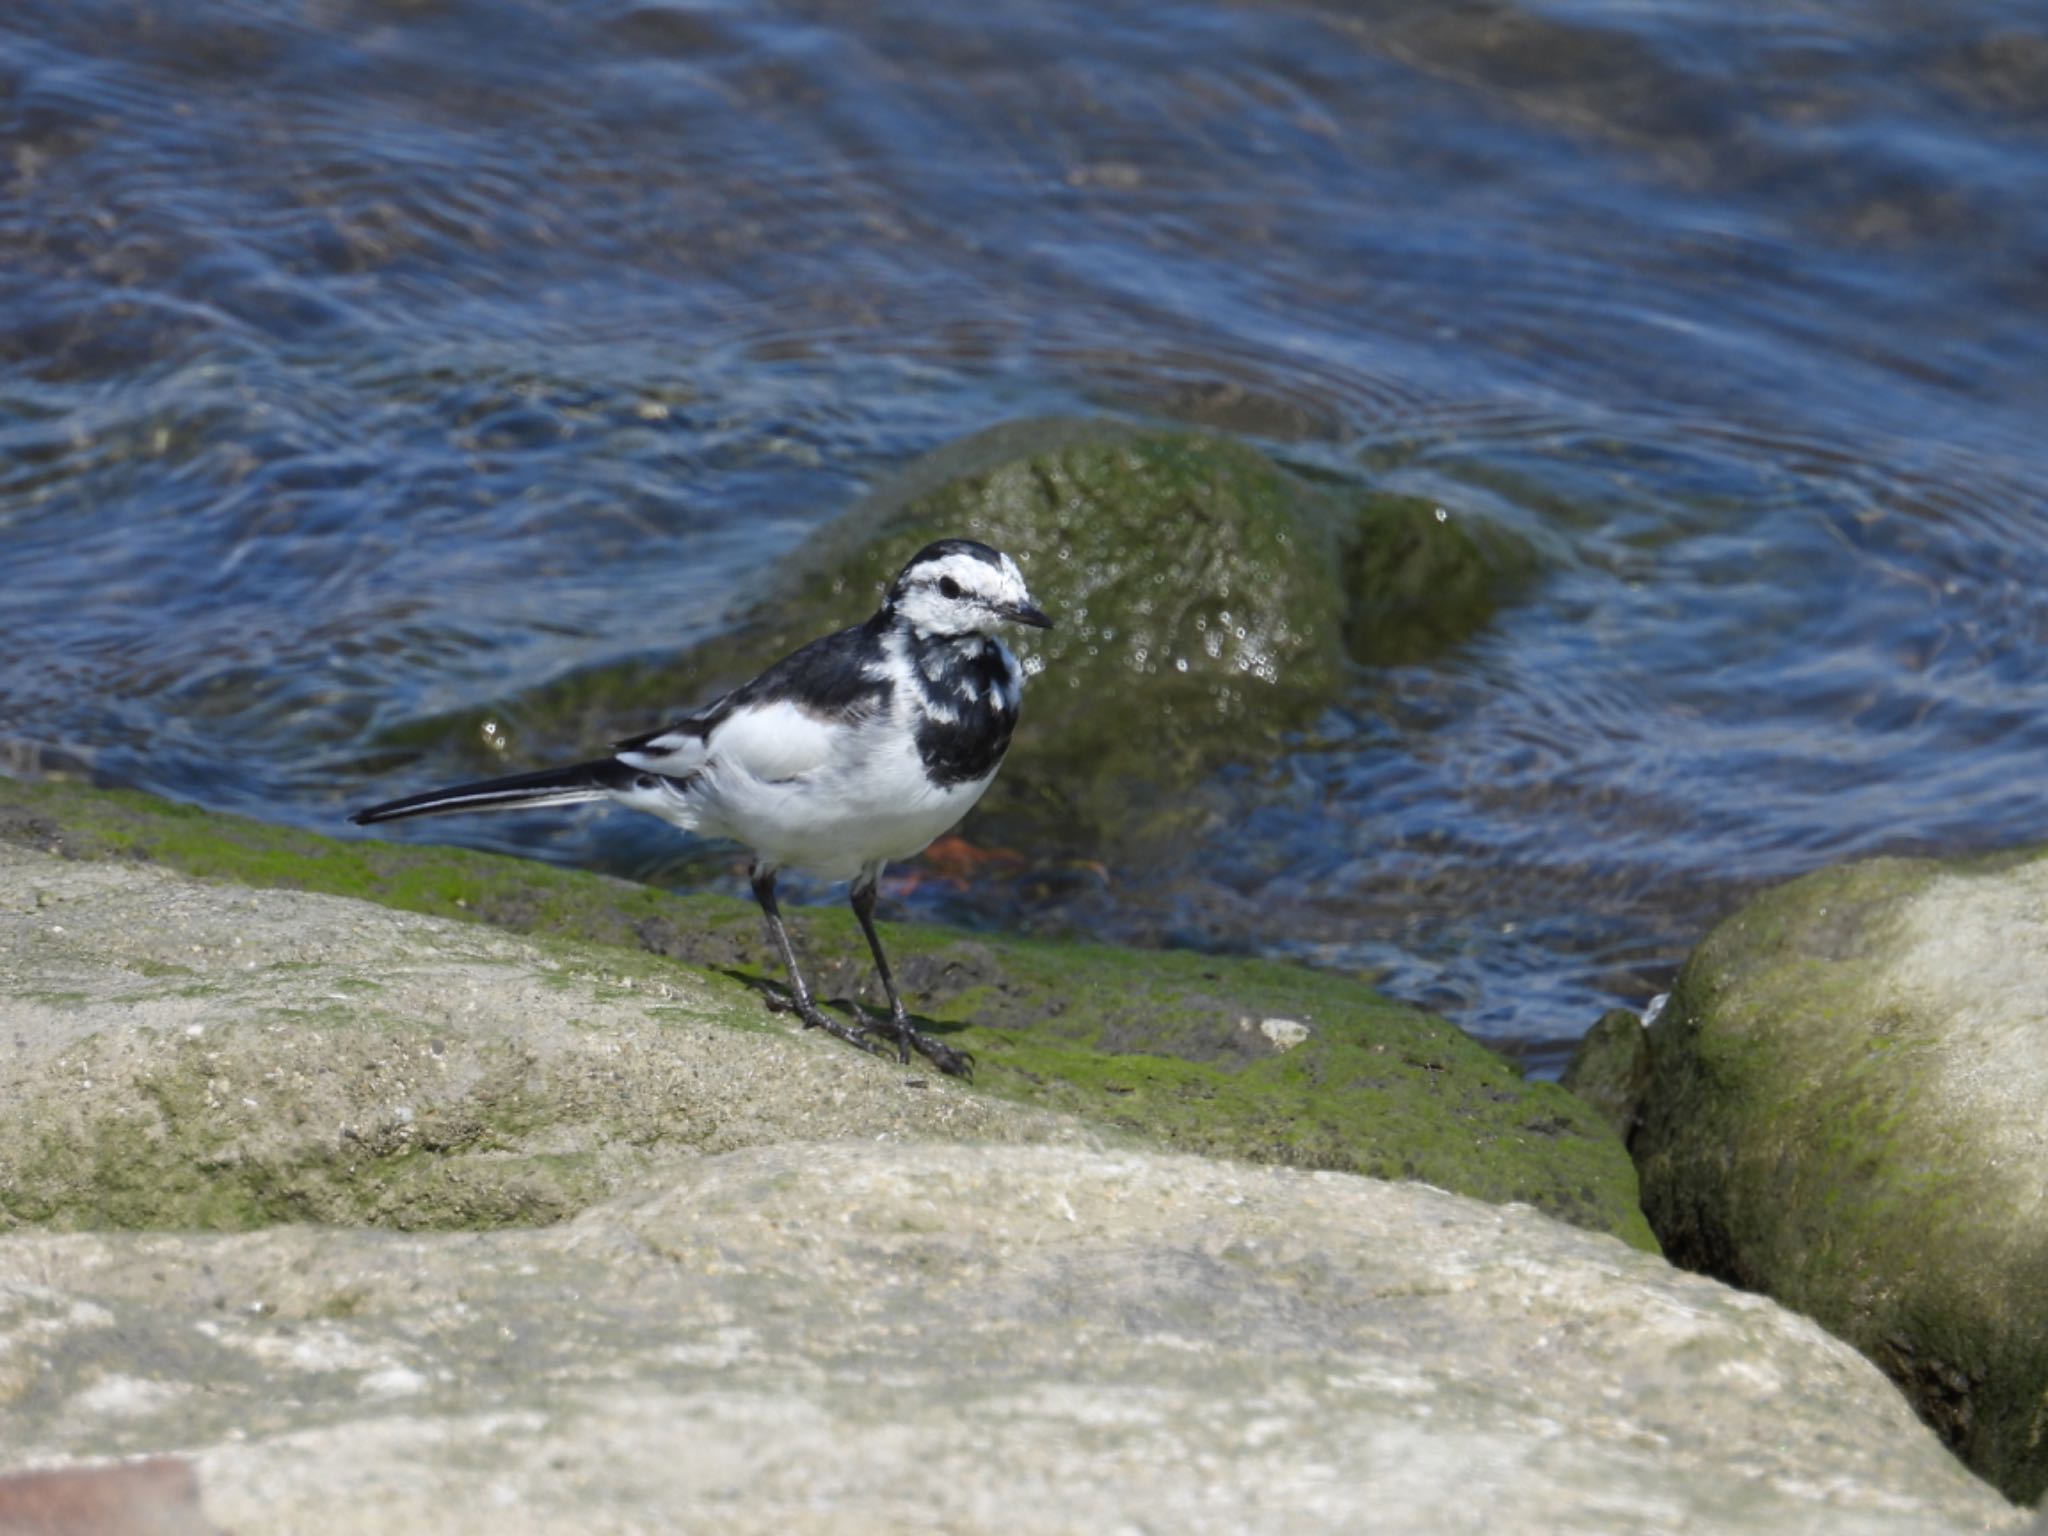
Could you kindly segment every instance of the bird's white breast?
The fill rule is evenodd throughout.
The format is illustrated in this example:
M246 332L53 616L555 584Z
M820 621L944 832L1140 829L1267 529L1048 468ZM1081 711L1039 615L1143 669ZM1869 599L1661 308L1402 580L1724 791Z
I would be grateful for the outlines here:
M787 701L748 707L717 727L687 797L693 830L730 837L759 851L774 863L837 879L852 878L867 865L914 856L973 807L993 777L947 785L934 783L919 756L911 723L916 701L909 690L898 688L887 711L848 718L820 718Z

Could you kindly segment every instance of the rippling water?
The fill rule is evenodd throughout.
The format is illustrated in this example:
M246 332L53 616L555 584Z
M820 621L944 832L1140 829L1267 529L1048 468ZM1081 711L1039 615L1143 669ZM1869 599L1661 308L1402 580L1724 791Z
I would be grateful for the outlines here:
M406 787L367 778L359 749L371 733L625 656L671 652L720 629L776 559L910 455L1000 419L1072 410L1190 419L1308 465L1438 497L1536 542L1551 572L1480 640L1437 665L1372 673L1284 759L1219 779L1210 834L1166 865L1077 879L1028 868L965 890L927 878L898 901L950 917L1275 953L1364 970L1545 1062L1604 1005L1655 991L1704 924L1758 883L1873 850L1983 848L2048 837L2048 216L2048 24L2038 4L1815 0L1762 7L1572 3L735 4L580 0L14 0L0 19L0 681L0 763L78 770L235 811L333 829L341 808ZM638 831L584 818L535 831L448 821L433 835L671 874Z

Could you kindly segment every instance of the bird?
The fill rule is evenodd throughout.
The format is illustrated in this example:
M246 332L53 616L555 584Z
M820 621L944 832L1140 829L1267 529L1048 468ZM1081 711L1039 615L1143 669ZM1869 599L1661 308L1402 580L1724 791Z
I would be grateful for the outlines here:
M880 876L887 863L915 856L979 802L1003 762L1019 718L1025 671L996 632L1011 625L1051 629L1012 557L971 538L945 538L924 547L903 566L866 622L811 640L749 681L659 729L614 743L610 756L416 794L357 811L349 819L360 826L425 815L537 809L603 800L651 814L695 835L733 840L750 849L749 883L790 981L788 1007L807 1025L877 1055L892 1038L901 1064L915 1050L948 1076L971 1077L974 1057L912 1027L873 920ZM850 884L849 896L888 1001L890 1018L881 1022L852 1002L854 1025L821 1010L799 966L776 897L777 875L787 867Z

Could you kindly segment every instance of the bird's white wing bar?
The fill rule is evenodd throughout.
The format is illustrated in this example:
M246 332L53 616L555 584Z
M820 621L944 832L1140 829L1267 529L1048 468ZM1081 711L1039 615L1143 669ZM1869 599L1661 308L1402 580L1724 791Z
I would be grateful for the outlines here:
M708 755L706 739L694 730L680 728L644 739L638 745L616 752L617 760L635 769L650 771L676 778L686 778L703 766Z
M786 699L740 706L714 728L704 748L709 759L723 768L728 765L757 779L771 782L795 779L827 765L845 746L850 721L821 717Z

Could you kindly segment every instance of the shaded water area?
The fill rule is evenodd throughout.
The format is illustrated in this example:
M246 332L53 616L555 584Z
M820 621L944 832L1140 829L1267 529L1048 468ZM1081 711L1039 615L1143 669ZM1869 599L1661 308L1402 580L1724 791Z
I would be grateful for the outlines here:
M329 831L347 808L437 780L432 750L398 782L366 744L404 726L624 658L670 655L721 631L781 559L897 465L991 422L1060 412L1183 420L1235 434L1317 473L1426 496L1531 541L1545 571L1477 640L1419 667L1362 669L1316 728L1217 777L1200 834L1146 866L1093 870L1071 850L897 881L893 910L1001 927L1276 954L1367 972L1545 1066L1609 1002L1643 1003L1712 919L1757 885L1862 853L1995 848L2048 835L2048 180L2048 22L2036 3L1571 3L726 4L607 0L14 1L0 28L0 767L71 772ZM426 834L673 882L741 889L736 856L617 814L436 822Z

